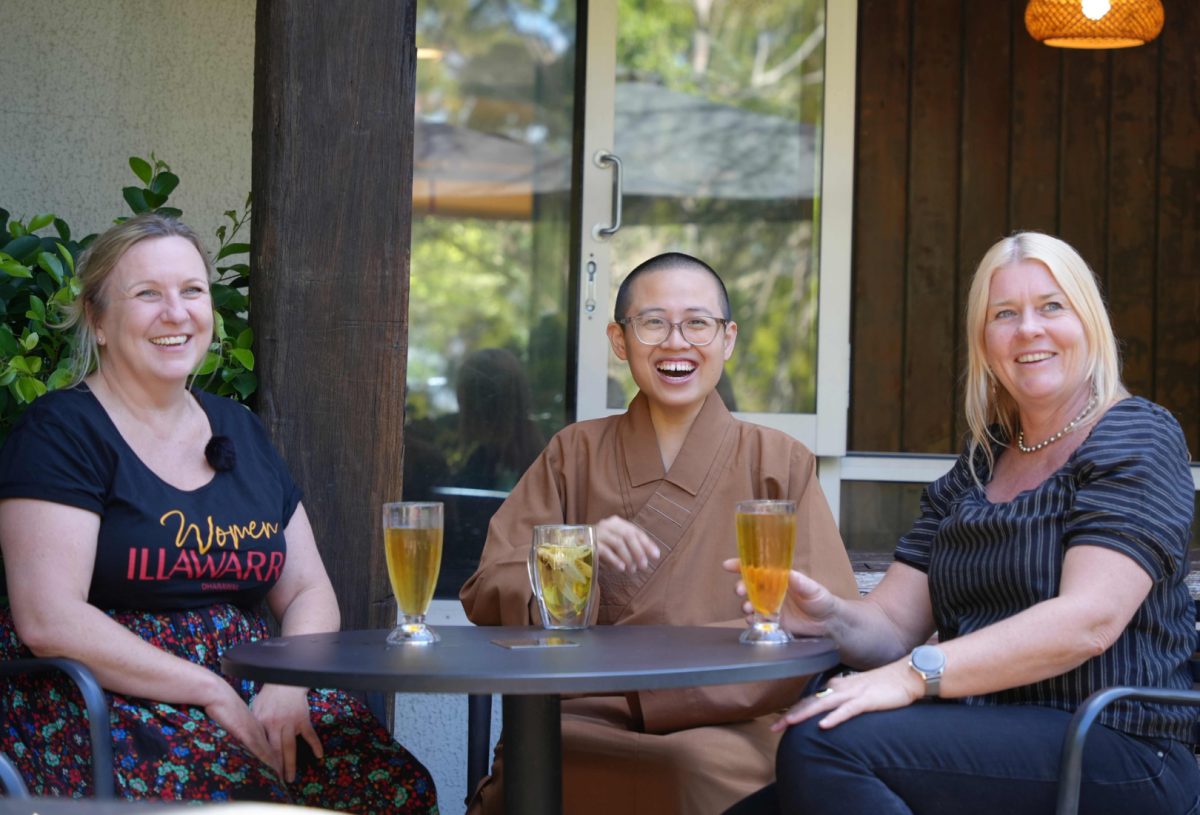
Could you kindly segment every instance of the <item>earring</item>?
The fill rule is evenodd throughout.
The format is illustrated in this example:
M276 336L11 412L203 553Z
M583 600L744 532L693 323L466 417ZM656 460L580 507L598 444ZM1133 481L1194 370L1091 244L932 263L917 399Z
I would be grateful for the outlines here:
M103 335L98 334L96 341L99 346L105 346L106 341Z

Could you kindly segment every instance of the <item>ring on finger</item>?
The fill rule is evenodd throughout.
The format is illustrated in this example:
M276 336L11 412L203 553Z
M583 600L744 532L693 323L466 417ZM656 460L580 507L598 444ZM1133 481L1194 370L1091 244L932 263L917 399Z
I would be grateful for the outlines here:
M826 687L818 691L814 695L817 699L824 698L832 694L834 691L832 688Z

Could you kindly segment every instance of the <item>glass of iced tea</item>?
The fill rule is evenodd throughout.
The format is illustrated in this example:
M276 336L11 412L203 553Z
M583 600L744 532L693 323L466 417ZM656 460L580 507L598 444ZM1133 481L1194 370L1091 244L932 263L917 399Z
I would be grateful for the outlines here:
M589 525L540 525L533 528L533 541L528 564L531 583L545 629L581 629L589 626L596 599L596 568L597 556L595 528Z
M383 524L386 560L390 581L400 614L399 623L386 639L389 644L425 645L437 642L440 636L424 623L439 575L443 544L443 504L436 502L396 502L383 505Z
M741 642L755 644L779 644L791 641L793 637L779 625L780 610L785 596L793 557L796 533L796 511L794 502L785 500L750 500L736 504L736 518L738 549L742 576L753 611L753 620L750 627L740 637Z

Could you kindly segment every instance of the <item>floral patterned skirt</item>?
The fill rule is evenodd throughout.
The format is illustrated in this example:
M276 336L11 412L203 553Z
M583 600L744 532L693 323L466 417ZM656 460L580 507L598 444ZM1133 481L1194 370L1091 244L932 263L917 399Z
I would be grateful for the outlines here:
M309 691L311 720L324 748L325 758L317 761L302 741L298 746L298 778L286 784L276 772L206 716L201 707L168 704L108 693L114 752L114 774L118 794L132 799L273 801L361 813L437 814L435 786L427 770L388 734L361 701L339 690ZM58 671L0 679L0 748L17 766L34 796L86 796L91 794L91 754L85 708L75 685ZM219 605L201 609L176 612L108 612L116 621L163 650L219 673L221 654L234 645L268 636L264 618L231 605ZM32 656L16 637L9 608L0 606L0 660ZM254 698L258 683L228 679L248 703Z

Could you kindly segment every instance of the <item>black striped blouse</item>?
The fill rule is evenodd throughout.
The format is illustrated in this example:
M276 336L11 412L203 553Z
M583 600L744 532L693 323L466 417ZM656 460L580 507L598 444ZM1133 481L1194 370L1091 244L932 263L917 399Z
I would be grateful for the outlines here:
M1136 561L1153 579L1152 589L1123 634L1107 651L1062 675L1029 685L961 700L969 704L1026 704L1073 710L1093 691L1118 684L1180 688L1192 687L1187 662L1197 643L1193 605L1184 581L1195 494L1184 437L1177 421L1162 407L1137 397L1118 402L1098 421L1087 438L1060 469L1041 484L1005 503L992 504L972 477L964 454L951 471L922 492L920 519L897 546L896 559L927 573L935 621L942 641L975 631L1057 595L1066 548L1076 545L1096 545L1119 551ZM1105 709L1100 722L1133 735L1192 741L1194 710L1124 701ZM982 483L988 481L983 455L977 452L974 461Z

